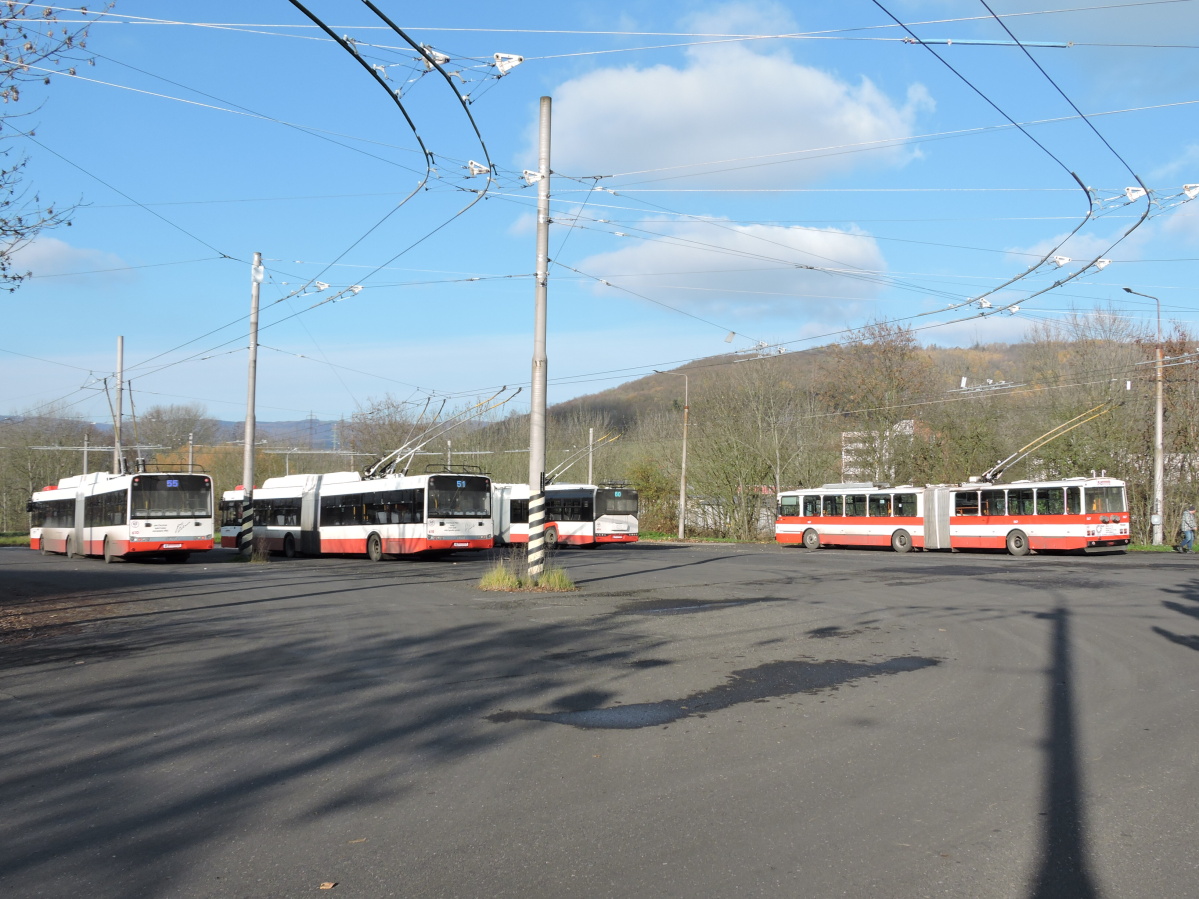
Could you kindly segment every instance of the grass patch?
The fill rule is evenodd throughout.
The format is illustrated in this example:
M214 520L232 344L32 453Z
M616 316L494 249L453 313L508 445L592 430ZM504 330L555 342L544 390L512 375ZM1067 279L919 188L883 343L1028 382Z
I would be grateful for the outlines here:
M23 546L28 547L30 544L30 536L26 533L2 533L0 536L0 546Z
M1134 552L1174 552L1174 547L1170 545L1161 545L1161 546L1146 544L1131 544L1127 547L1127 551Z
M578 589L570 575L561 567L548 560L543 567L541 577L535 581L528 575L526 551L525 546L513 546L483 575L477 585L480 590L499 592L572 592Z

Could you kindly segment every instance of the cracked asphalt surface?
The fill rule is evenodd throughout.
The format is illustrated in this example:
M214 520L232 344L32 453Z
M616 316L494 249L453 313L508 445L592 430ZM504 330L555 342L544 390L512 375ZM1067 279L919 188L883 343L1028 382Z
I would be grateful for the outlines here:
M1199 662L1199 565L1191 555L1139 554L1087 557L803 550L766 546L640 544L558 554L582 589L574 594L491 594L473 587L488 563L483 555L422 562L328 558L233 564L224 550L180 564L110 564L0 548L0 891L17 897L293 897L332 883L338 896L1186 897L1195 894Z

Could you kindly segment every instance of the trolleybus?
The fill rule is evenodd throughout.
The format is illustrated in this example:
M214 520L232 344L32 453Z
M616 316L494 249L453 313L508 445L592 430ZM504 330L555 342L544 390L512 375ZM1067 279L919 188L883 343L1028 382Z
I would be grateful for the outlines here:
M981 549L1004 550L1015 556L1046 550L1095 552L1121 550L1130 543L1130 522L1124 481L1106 477L1077 478L1041 481L1020 480L1008 484L966 483L958 485L894 486L871 483L826 484L819 488L781 492L775 531L779 544L800 544L812 550L821 546L890 547L896 551Z
M289 557L297 554L357 554L378 561L386 555L407 555L490 548L493 544L491 521L491 482L487 476L472 473L448 472L364 478L359 472L341 472L317 475L294 475L268 479L252 493L255 515L255 541L264 540L270 550Z
M213 491L211 478L201 474L142 472L118 475L101 472L61 479L58 484L34 493L27 508L31 516L31 547L46 553L63 553L69 556L102 556L107 563L119 558L164 557L171 561L184 562L191 553L213 549Z
M552 484L546 488L546 517L545 542L551 547L561 544L576 546L593 546L603 543L637 542L638 538L638 493L625 484L605 484L599 485ZM493 484L492 525L496 544L528 543L528 484Z

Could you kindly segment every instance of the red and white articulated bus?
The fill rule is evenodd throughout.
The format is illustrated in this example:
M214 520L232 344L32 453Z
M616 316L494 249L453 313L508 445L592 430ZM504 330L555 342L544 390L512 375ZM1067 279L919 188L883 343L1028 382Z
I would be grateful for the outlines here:
M268 479L251 495L255 511L255 540L264 539L270 550L285 555L356 554L378 561L388 555L408 555L492 548L493 543L491 521L491 481L485 475L450 472L411 475L395 474L366 479L359 472L341 472L318 475L294 475Z
M547 545L593 546L605 543L629 543L638 541L638 493L625 484L606 484L598 485L553 484L546 488L546 521L545 540ZM493 484L492 511L492 525L496 544L528 543L528 511L529 489L527 484Z
M165 557L168 561L183 562L193 553L213 549L213 490L211 478L202 474L142 472L118 475L101 472L67 478L34 494L27 506L31 516L31 547L46 553L63 553L69 556L102 556L107 563L122 558Z
M220 547L225 548L237 548L240 531L244 497L244 488L240 486L234 490L224 491L219 506L220 536Z
M857 547L891 547L894 551L979 549L1004 550L1018 556L1034 551L1120 551L1130 543L1130 520L1124 481L1106 477L1075 478L1045 481L1016 481L1008 484L966 483L958 485L894 486L870 483L826 484L819 488L781 492L775 532L777 542L815 549L823 545Z

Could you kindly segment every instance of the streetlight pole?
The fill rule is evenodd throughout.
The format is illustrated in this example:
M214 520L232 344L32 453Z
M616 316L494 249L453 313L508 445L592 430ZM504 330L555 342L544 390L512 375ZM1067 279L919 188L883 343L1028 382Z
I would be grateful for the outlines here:
M1153 545L1163 545L1164 488L1163 393L1163 355L1160 298L1138 292L1124 286L1124 292L1155 300L1157 315L1157 334L1155 359L1155 434L1154 457L1154 511L1151 517Z
M685 386L683 416L682 447L680 486L678 521L678 536L680 540L684 539L685 529L686 501L686 480L687 442L689 411L689 378L687 374L682 372L665 372L654 370L658 373L679 375L684 378Z

